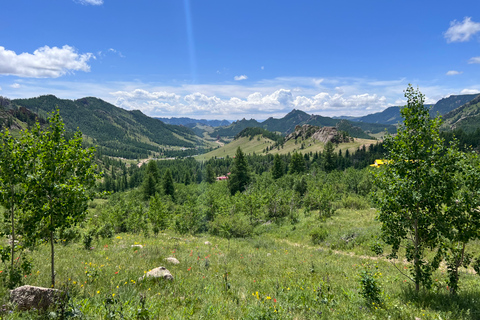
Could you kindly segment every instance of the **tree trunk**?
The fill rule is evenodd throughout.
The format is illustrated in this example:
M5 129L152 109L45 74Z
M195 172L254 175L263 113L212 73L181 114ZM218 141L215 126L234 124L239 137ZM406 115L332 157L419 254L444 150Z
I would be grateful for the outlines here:
M420 276L419 255L419 245L418 224L418 219L416 218L414 223L415 237L414 263L415 271L415 288L416 292L419 292L420 286Z
M12 187L12 191L11 196L12 194L11 207L11 227L12 231L11 238L11 266L13 272L14 262L15 244L15 234L14 217L14 213L13 194L13 185Z
M52 288L56 287L55 286L55 281L54 262L54 242L53 219L53 214L51 214L50 217L50 221L51 227L50 234L51 252L51 274Z

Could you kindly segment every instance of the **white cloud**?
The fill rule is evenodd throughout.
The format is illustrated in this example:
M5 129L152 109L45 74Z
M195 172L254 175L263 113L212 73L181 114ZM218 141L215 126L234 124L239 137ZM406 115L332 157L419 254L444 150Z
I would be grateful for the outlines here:
M15 83L9 86L12 88L17 89L21 87L21 85L17 83Z
M76 2L77 2L84 5L103 5L103 0L76 0Z
M475 22L471 21L471 17L465 17L462 23L455 20L450 23L450 28L445 32L444 36L447 40L447 42L462 42L469 41L472 36L480 31L480 23Z
M264 66L261 66L261 70L264 70Z
M462 94L476 94L480 93L480 90L474 89L464 89L459 93Z
M11 75L15 75L21 77L46 78L56 78L74 71L81 71L90 72L90 67L87 62L94 56L90 53L82 54L78 54L74 48L66 45L61 48L45 46L35 50L33 54L27 53L22 53L17 55L14 51L7 50L0 45L0 74Z
M462 74L463 72L461 71L451 70L447 72L446 75L450 76Z
M471 64L480 64L480 56L476 57L472 57L469 61L468 63Z
M239 81L248 79L249 78L245 75L241 75L239 76L235 76L234 79L235 81Z

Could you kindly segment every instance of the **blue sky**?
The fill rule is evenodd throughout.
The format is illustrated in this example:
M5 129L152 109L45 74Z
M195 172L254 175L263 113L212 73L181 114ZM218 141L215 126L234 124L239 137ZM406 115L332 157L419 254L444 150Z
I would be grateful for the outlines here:
M9 0L1 3L2 21L0 28L0 95L12 98L24 98L50 94L70 100L93 95L126 109L140 109L147 115L164 117L179 116L213 119L226 119L282 117L294 108L325 116L358 116L380 111L389 106L404 104L403 91L410 82L425 94L427 103L433 103L448 95L480 92L480 1L350 1L150 0Z

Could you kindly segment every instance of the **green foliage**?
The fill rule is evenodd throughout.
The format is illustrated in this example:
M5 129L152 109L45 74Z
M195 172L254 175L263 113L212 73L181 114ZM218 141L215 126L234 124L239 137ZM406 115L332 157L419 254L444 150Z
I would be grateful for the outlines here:
M431 119L428 110L424 105L424 96L418 91L409 86L405 93L408 103L401 111L404 121L395 137L390 136L386 138L385 143L388 153L388 164L375 171L377 190L374 195L380 212L378 218L382 223L382 231L385 242L392 246L392 257L396 257L401 246L406 245L406 259L413 264L411 271L417 292L421 284L428 288L432 285L431 274L438 266L445 252L443 242L464 244L478 236L475 231L480 225L480 215L474 212L480 203L475 195L480 189L479 170L469 157L459 151L455 143L447 147L439 133L441 122L440 118ZM426 248L437 249L434 259L426 260ZM458 266L463 265L463 257L456 262L457 267L452 269L454 273L458 272Z
M248 164L244 154L239 146L236 153L233 166L228 181L229 188L232 195L234 195L238 192L244 192L250 182L250 174Z
M165 230L169 225L169 220L168 205L165 203L166 201L160 198L158 194L151 198L150 199L148 211L148 218L152 225L154 234L157 235L159 231Z
M292 155L291 159L289 171L289 174L300 174L304 172L305 170L305 161L303 156L302 155L302 154L296 152Z
M360 294L364 297L369 307L382 306L382 299L381 295L382 291L379 279L381 275L376 264L373 268L373 266L367 264L359 274Z
M284 174L284 166L279 154L277 154L274 156L273 165L271 171L272 172L272 176L274 179L278 179L282 177Z
M232 214L226 214L218 215L215 220L211 222L210 227L210 232L211 234L220 236L228 239L233 238L242 238L251 236L253 232L253 227L248 217L242 213L234 213Z
M328 230L324 228L326 227L321 226L314 228L310 233L312 243L316 245L318 245L322 243L327 237L328 235Z
M165 172L162 183L163 189L163 191L165 195L169 195L172 199L173 200L175 200L175 187L173 181L172 175L170 169L168 168Z

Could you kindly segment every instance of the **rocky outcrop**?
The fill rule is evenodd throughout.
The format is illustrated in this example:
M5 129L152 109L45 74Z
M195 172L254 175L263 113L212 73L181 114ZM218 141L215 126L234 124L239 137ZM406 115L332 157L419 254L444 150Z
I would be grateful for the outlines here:
M10 291L10 299L13 304L20 310L30 310L34 308L37 309L46 310L52 305L57 303L64 298L63 292L57 289L38 287L26 285Z
M151 270L137 280L141 281L145 279L162 279L171 281L175 279L173 277L169 270L162 266Z
M330 142L335 143L349 142L353 139L344 132L340 132L334 127L322 127L314 126L307 124L301 126L297 125L294 132L286 136L285 141L301 138L303 140L311 138L324 143Z
M168 262L172 264L175 264L176 265L180 263L179 260L174 257L167 257L169 258L164 259Z

